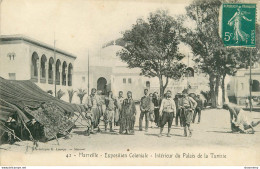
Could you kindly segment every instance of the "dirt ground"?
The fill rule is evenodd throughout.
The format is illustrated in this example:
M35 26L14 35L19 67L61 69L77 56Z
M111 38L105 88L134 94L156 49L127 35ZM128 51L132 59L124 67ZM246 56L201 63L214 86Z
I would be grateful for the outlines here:
M85 130L84 126L79 126L71 131L70 139L58 138L59 146L56 140L53 140L46 143L39 143L39 148L67 148L75 149L73 148L101 151L112 151L129 149L130 146L133 149L145 149L150 150L151 148L160 150L173 148L176 147L203 147L218 146L224 148L243 148L260 147L260 125L255 128L255 134L239 134L230 133L229 112L222 109L206 109L202 111L201 124L196 123L192 124L193 134L191 138L183 137L183 128L179 126L175 126L175 122L173 124L170 138L166 137L167 129L165 125L164 134L162 137L158 138L159 128L149 128L148 132L138 131L139 116L139 112L138 112L135 125L135 135L118 135L119 127L114 128L117 133L104 132L90 135L91 136L85 136ZM5 144L0 146L0 151L25 151L33 144L27 140L23 142L17 142L13 145ZM254 120L260 120L260 112L248 112L250 116ZM101 129L104 129L104 125L101 121ZM143 127L145 122L143 120Z
M0 165L16 165L21 166L34 165L79 165L83 166L88 165L176 165L219 165L223 166L228 165L240 165L245 166L260 165L259 160L260 155L259 151L260 145L260 125L255 128L255 134L235 134L230 132L229 112L221 109L207 109L202 111L202 117L200 125L196 123L192 125L193 131L193 136L189 138L183 136L183 128L172 125L172 137L166 137L167 128L165 128L163 137L158 137L159 128L149 128L149 132L138 131L138 125L139 113L138 111L135 129L135 135L119 135L116 133L105 132L94 134L89 136L85 136L85 127L79 126L71 131L69 139L61 138L44 143L40 143L37 149L33 148L33 143L29 141L17 142L13 145L5 144L0 146ZM248 112L254 120L260 120L260 112ZM114 157L121 154L128 157ZM105 129L102 121L101 123L101 129ZM114 129L118 132L119 128L117 127Z

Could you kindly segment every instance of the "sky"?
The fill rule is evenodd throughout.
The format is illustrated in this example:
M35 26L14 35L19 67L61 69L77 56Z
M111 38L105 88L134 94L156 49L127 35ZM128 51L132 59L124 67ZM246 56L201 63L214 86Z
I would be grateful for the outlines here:
M81 65L86 63L88 52L89 51L90 57L96 57L98 54L101 46L107 42L121 37L121 32L131 28L138 18L147 18L149 13L158 9L168 9L171 15L173 16L186 13L185 7L188 6L191 0L185 0L185 2L180 0L169 1L163 0L80 0L2 0L1 7L1 19L0 26L2 35L18 34L22 34L48 44L52 45L55 36L57 48L64 50L77 56L77 62L75 64ZM189 53L189 49L182 44L179 51Z
M185 14L185 6L189 5L180 1L175 1L175 3L170 3L166 1L128 0L124 1L108 0L110 1L100 0L30 0L2 0L1 7L1 35L18 34L22 34L46 43L52 45L54 40L54 35L57 41L56 46L77 56L77 62L81 63L85 61L89 52L91 57L95 57L103 44L110 41L121 37L121 32L131 28L131 27L139 17L147 18L149 12L155 11L157 9L168 9L171 15Z

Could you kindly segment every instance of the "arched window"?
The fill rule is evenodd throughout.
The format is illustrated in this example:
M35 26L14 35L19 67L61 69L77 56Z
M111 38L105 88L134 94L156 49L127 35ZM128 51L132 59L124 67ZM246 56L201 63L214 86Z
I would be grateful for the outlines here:
M194 69L190 67L189 66L186 70L186 72L185 76L188 77L194 77Z
M231 88L230 84L227 84L227 90L230 90L230 86Z
M40 64L41 68L40 70L41 76L41 83L45 83L46 81L46 68L47 64L46 66L47 59L45 55L42 55L41 60L41 66Z
M253 80L252 87L252 91L255 92L259 92L260 91L260 87L259 82L258 80Z
M32 61L31 66L31 79L35 82L39 81L38 80L38 71L39 61L39 57L37 53L35 51L32 55L32 58L31 63Z
M150 88L150 81L146 81L146 88Z
M132 83L132 79L130 78L128 78L128 83L131 84Z
M67 63L64 61L62 65L62 85L66 86L66 79L67 67Z
M49 84L53 84L53 74L54 76L53 72L53 68L54 60L52 57L49 59L49 63L47 64L49 64L48 71L48 82Z
M70 62L68 69L68 86L72 86L72 73L73 67L71 63Z
M60 69L61 63L59 59L56 61L56 84L59 85L60 85Z

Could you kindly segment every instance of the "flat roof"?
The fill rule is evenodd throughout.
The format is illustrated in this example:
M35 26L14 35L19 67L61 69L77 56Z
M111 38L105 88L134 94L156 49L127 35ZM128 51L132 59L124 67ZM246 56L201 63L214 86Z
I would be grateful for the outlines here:
M54 51L54 47L45 43L39 41L32 38L28 37L24 35L1 35L0 38L0 45L3 42L7 42L16 41L18 40L30 43L47 49L50 50ZM55 48L55 50L56 52L61 54L72 58L74 59L78 58L76 56L70 53L57 48Z

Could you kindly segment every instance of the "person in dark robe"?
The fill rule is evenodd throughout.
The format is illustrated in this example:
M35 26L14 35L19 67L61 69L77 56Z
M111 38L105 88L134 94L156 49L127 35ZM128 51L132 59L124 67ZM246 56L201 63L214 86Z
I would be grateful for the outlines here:
M180 125L182 128L183 124L181 116L181 110L179 105L179 101L181 98L181 94L179 93L178 92L175 96L174 100L175 102L176 108L176 112L175 125L178 126L180 120Z
M200 99L200 95L197 95L196 99L195 100L197 103L197 105L194 112L193 119L193 124L195 121L197 113L198 115L198 123L200 123L201 117L201 112L203 108L203 102L201 98Z
M120 125L120 132L118 133L122 134L125 132L124 134L130 134L134 134L134 128L136 116L136 108L134 100L132 98L132 93L133 92L129 91L127 93L127 97L128 98L124 99L122 106Z
M158 93L159 92L154 92L153 97L154 111L155 118L154 121L157 126L159 126L159 113L160 103L160 99Z
M115 111L116 112L115 115L115 124L116 126L120 126L120 122L121 116L122 106L124 98L123 95L123 91L119 91L119 95L116 102L117 103L117 107Z

